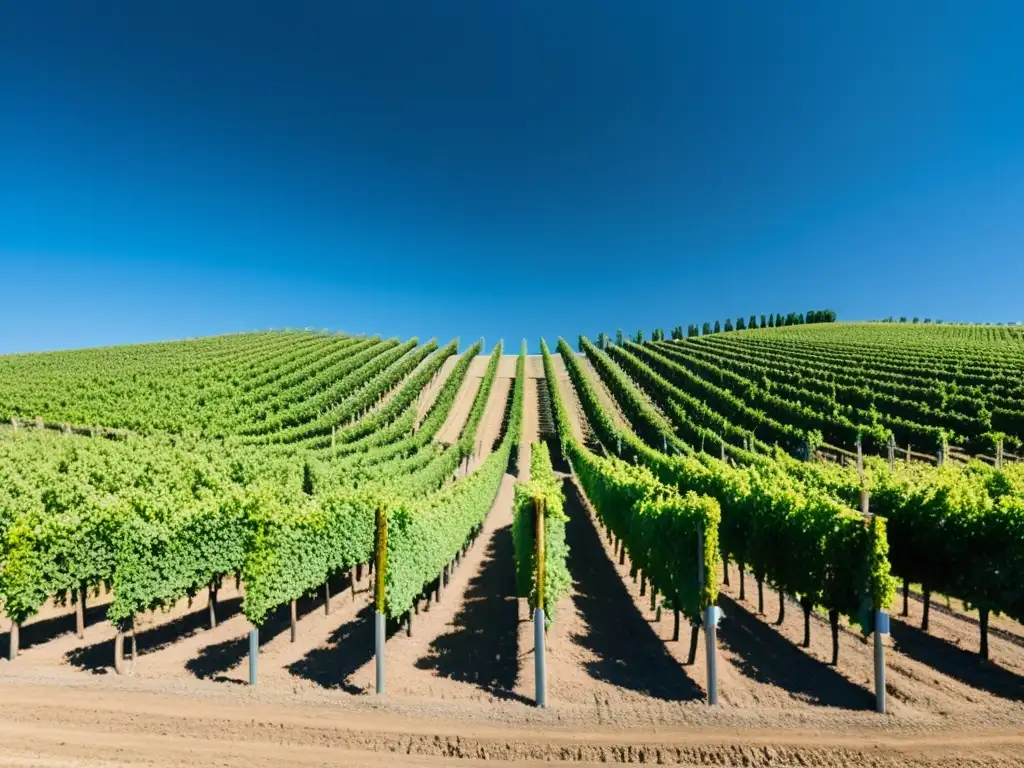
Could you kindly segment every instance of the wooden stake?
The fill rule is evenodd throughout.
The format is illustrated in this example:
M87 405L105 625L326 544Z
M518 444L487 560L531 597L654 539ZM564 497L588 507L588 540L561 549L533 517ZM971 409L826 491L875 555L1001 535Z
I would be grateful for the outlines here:
M291 633L290 639L292 643L295 643L297 639L297 611L296 600L291 600L290 605Z
M544 608L545 602L545 569L546 561L545 538L545 506L543 498L534 498L535 520L536 557L537 567L537 607Z
M217 598L217 591L215 583L211 583L209 587L208 608L210 629L214 629L217 624L216 612Z
M11 662L15 661L19 653L20 637L20 624L17 622L12 622L9 638L9 652L8 657Z
M86 588L83 584L78 591L76 610L76 634L79 639L84 639L86 600Z

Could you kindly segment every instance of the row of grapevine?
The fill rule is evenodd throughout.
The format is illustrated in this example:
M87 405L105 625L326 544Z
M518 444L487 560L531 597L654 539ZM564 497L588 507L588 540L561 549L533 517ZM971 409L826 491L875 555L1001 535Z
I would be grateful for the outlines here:
M874 610L886 610L893 599L895 584L886 555L888 548L884 519L874 517L868 521L821 490L792 478L772 463L762 462L738 468L704 454L669 456L644 444L631 430L618 430L605 413L567 344L560 339L559 348L588 419L606 447L622 443L625 454L649 469L660 481L683 492L705 493L721 506L720 542L723 555L752 571L758 583L771 583L779 592L797 597L805 612L805 629L809 632L809 613L818 605L829 612L833 631L833 653L838 654L838 619L843 614L869 632ZM642 397L634 388L621 386L621 380L604 381L618 402Z
M717 600L717 580L710 575L716 573L719 561L718 534L720 516L719 505L711 498L691 492L680 494L675 488L660 481L648 469L613 458L603 458L591 452L573 437L568 415L557 388L556 377L547 346L542 339L541 346L544 366L561 445L600 521L622 544L634 565L650 581L652 589L664 597L669 607L683 615L694 625L701 623L703 610ZM559 339L559 349L574 384L580 377L579 365L565 341ZM601 413L604 429L615 429L609 417L597 405L597 396L591 388L579 396L591 405L587 415ZM634 435L630 434L632 442L644 446Z
M48 422L121 428L145 434L163 431L186 434L230 432L240 403L249 396L263 397L281 389L275 380L280 370L294 364L309 365L338 349L352 349L353 337L293 332L230 335L201 340L30 355L0 357L0 420L29 419L42 415Z
M516 571L516 596L528 599L531 609L541 607L544 611L545 622L549 625L555 621L558 602L571 590L572 581L567 564L569 550L566 541L566 525L568 518L564 511L565 498L559 478L555 475L546 443L538 442L531 445L529 482L517 483L515 488L514 515L512 528ZM536 508L540 504L544 528L544 563L538 562L536 547ZM538 568L542 568L544 585L543 604L539 604L537 591Z

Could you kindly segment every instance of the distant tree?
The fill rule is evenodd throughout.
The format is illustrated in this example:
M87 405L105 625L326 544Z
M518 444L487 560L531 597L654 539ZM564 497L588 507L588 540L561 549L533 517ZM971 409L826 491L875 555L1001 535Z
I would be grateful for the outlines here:
M816 310L811 310L806 313L805 318L805 322L808 324L813 324L818 322L817 318L818 314Z
M743 318L739 317L736 322L736 330L745 330L746 328L745 322Z
M671 334L671 340L677 340L682 338L681 326L677 326L672 329Z
M912 322L916 324L917 323L919 323L919 318L914 316Z
M773 329L776 325L776 321L774 313L770 313L768 319L768 327Z
M717 319L714 324L713 332L716 333L720 333L721 331L721 327L720 323Z
M664 328L657 328L652 331L651 340L654 341L664 341Z
M607 350L609 346L609 338L607 333L601 332L598 337L598 344L599 348L603 350Z
M702 335L707 336L712 332L711 326L709 322L704 322L703 324Z
M797 324L801 324L799 325L805 324L805 318L803 313L799 313L797 317Z
M906 323L907 321L907 320L906 316L901 316L899 320L900 323Z
M698 324L692 324L688 326L687 335L688 338L698 337L700 332Z
M756 315L752 314L749 318L747 325L748 329L755 329L758 327Z
M623 331L619 328L616 333L616 344L621 347L624 344Z
M733 330L734 330L734 328L731 319L726 318L728 319L725 321L724 330L725 332L729 332Z
M837 313L833 310L829 309L824 311L825 317L823 322L828 322L833 323L837 321Z
M644 335L642 329L638 329L634 338L634 341L638 344L642 344L644 340Z
M781 313L776 313L776 327L784 327L787 325L789 325L788 318Z
M760 318L760 328L762 328L763 329L767 327L766 319L766 315L761 313Z

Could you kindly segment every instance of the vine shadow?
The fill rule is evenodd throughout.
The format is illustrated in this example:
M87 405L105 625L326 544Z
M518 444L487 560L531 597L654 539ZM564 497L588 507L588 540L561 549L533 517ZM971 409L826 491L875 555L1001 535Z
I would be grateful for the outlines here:
M36 646L42 645L63 635L75 633L76 629L76 618L74 607L69 604L70 612L24 625L20 628L19 639L19 650L23 651ZM105 616L108 605L104 603L99 605L87 606L85 614L85 629L103 620ZM0 658L5 658L9 655L10 637L10 630L0 635ZM9 622L5 619L4 623L9 627Z
M872 709L874 705L874 694L849 680L830 665L811 656L753 614L745 606L723 593L719 593L718 602L724 614L718 629L718 639L721 646L735 653L738 659L735 665L743 674L758 682L778 687L817 705L854 709Z
M685 672L646 619L639 612L618 571L607 555L576 484L568 477L563 479L563 489L566 498L565 511L569 517L565 535L569 548L568 565L575 587L572 599L586 626L586 631L572 636L572 641L596 655L598 660L587 663L587 671L594 678L662 700L673 701L704 700L704 692Z
M243 683L247 681L227 677L227 673L239 666L249 654L249 639L247 634L203 647L194 658L185 663L186 669L197 678L220 682ZM259 629L259 647L263 647L291 627L290 605L285 603L273 610ZM315 610L322 609L324 600L322 588L313 595L306 595L296 601L296 616L299 620ZM350 587L350 580L347 573L333 575L330 579L331 593L335 595Z
M208 628L208 612L205 604L199 608L163 624L135 633L137 653L140 657L160 650L183 639ZM114 637L86 646L72 649L65 654L65 659L73 666L97 674L106 674L113 665L114 651ZM218 602L218 620L226 619L238 613L241 606L241 598L237 597ZM130 652L126 648L126 655Z
M1024 701L1024 677L992 662L982 660L977 653L958 647L941 638L923 631L919 628L893 617L890 623L890 631L896 650L905 655L969 686L1008 700L1018 702Z
M452 631L437 637L430 643L430 654L417 659L416 666L421 669L432 670L439 676L473 684L495 697L533 703L514 692L518 665L518 603L514 592L515 566L511 524L496 530L488 545L481 568L467 586L462 607L454 618Z

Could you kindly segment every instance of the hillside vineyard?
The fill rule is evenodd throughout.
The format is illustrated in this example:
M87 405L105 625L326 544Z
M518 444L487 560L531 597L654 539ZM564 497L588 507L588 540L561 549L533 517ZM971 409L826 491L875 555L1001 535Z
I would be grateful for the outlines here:
M832 663L838 663L842 626L868 637L901 590L903 617L911 595L924 601L921 629L928 630L933 594L956 599L977 616L976 652L988 658L991 617L1024 620L1024 362L1024 334L1014 329L967 326L823 323L651 341L540 342L540 357L471 345L293 331L247 333L201 340L0 357L0 611L11 622L10 658L18 656L17 630L49 605L76 605L105 593L104 616L122 632L130 632L137 618L208 593L212 623L217 592L234 582L241 594L240 612L254 628L291 605L294 641L295 601L323 593L329 610L332 581L346 575L353 591L365 568L377 568L376 610L411 631L412 619L441 595L454 568L480 533L508 475L515 474L515 593L557 625L576 579L569 562L574 523L562 477L572 477L603 538L649 594L651 610L690 625L693 645L733 568L744 601L749 574L763 614L766 587L777 595L780 625L789 599L803 614L803 646L809 646L815 614L828 618ZM543 531L532 526L534 509L546 514ZM523 420L542 425L528 435Z

